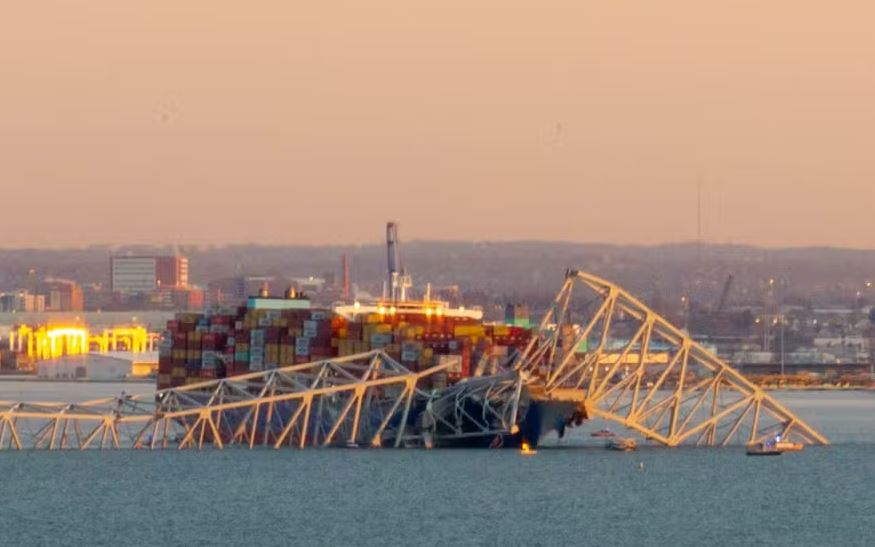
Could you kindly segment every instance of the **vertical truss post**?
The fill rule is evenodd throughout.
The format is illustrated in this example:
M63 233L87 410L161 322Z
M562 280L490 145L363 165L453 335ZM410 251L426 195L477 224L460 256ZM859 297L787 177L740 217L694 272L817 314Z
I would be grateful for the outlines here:
M412 402L415 392L415 379L408 379L406 384L407 396L405 406L399 426L395 442L396 449L402 445L403 438L406 432L406 427Z

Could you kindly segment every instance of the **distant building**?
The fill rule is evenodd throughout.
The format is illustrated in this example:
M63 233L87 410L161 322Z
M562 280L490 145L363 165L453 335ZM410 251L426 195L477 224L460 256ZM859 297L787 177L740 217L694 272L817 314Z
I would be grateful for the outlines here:
M160 288L187 289L189 286L189 267L188 258L181 256L156 257L156 285Z
M219 306L231 303L239 303L243 298L243 286L242 278L236 277L234 278L226 278L210 281L207 286L206 297L206 302L208 306Z
M106 289L101 284L90 284L82 286L83 292L84 308L91 311L96 310L110 310L116 307L120 299L118 294L110 290Z
M181 256L117 256L111 258L111 287L114 292L125 294L147 293L160 289L183 289L189 286L189 269L188 258Z
M62 357L37 363L37 374L39 378L50 379L82 379L102 381L120 380L133 376L142 376L150 373L157 369L157 352L152 352L148 354L131 354L127 352L117 352L108 354L101 354L93 353Z
M45 283L45 290L47 298L46 307L46 311L82 311L84 307L84 301L82 288L74 281L58 279L48 279Z
M203 309L205 302L205 293L203 289L191 287L185 288L174 289L170 291L162 291L170 294L171 301L171 305L174 309L181 310L198 310Z
M25 313L42 312L46 311L46 302L45 295L32 293L26 290L22 290L9 293L0 293L0 312L21 312Z

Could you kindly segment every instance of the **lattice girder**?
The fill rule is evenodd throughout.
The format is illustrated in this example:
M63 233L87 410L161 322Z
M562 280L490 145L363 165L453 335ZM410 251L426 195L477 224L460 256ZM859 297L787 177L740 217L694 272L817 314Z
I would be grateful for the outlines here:
M758 442L776 434L808 444L828 444L828 440L765 391L617 285L581 271L569 271L562 287L532 340L517 363L517 369L531 377L533 383L542 385L547 393L571 389L582 390L585 394L583 405L588 417L606 419L634 430L648 438L669 446L685 444L721 445Z
M381 446L387 439L399 447L405 441L415 441L417 432L408 430L408 417L414 398L426 398L419 386L423 379L450 366L446 363L421 372L412 372L380 350L356 355L292 366L168 389L145 395L124 395L75 404L0 402L0 449L180 448L241 446L296 447L341 445L350 446Z

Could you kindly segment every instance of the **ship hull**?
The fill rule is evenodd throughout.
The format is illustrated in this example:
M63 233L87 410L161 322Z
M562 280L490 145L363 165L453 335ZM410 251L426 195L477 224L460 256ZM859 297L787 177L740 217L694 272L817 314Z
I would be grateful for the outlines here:
M433 446L439 448L503 448L520 449L524 443L533 449L537 448L543 438L548 434L555 431L562 437L568 424L573 421L578 408L576 404L572 402L545 400L532 400L529 404L526 413L518 425L518 432L502 434L482 434L472 433L461 436L446 437L434 439Z

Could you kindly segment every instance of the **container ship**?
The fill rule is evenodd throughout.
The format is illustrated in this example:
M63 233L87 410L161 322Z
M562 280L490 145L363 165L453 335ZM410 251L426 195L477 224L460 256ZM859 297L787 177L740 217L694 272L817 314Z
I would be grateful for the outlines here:
M481 309L450 306L448 302L432 299L428 288L422 300L408 300L406 292L411 285L409 276L398 267L397 224L387 225L388 271L383 297L372 302L343 303L330 308L315 307L309 298L290 289L284 298L269 297L264 293L249 298L243 306L196 313L179 313L169 322L159 347L158 388L163 389L259 371L362 353L379 349L411 371L421 372L437 365L446 365L442 371L427 377L422 389L439 395L447 389L459 391L500 374L529 343L533 334L527 319L514 314L504 323L486 323ZM442 443L438 430L436 446L494 446L518 447L524 442L536 447L540 438L550 430L562 430L573 418L575 407L567 404L556 405L527 396L525 405L511 433L497 440L495 435L470 435ZM421 415L427 402L419 399L412 410L409 421L413 427L423 427ZM479 409L469 409L476 416Z
M237 308L200 313L179 313L168 324L159 348L158 387L162 389L214 379L360 353L380 349L412 371L423 371L437 364L450 363L447 373L435 375L433 388L445 387L471 376L495 373L528 343L532 334L530 329L511 325L485 323L469 310L454 309L441 301L399 302L379 302L371 305L355 304L329 309L312 307L309 298L291 294L288 298L250 297L246 305Z

